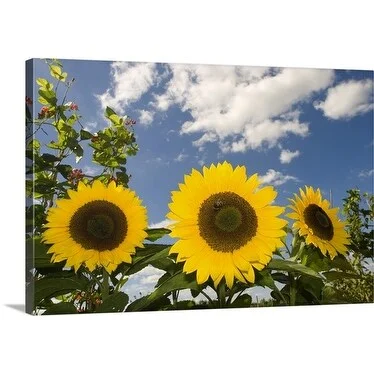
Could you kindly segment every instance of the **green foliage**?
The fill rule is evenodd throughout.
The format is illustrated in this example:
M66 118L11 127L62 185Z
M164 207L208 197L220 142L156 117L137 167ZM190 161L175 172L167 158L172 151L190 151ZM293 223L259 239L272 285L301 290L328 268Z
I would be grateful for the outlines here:
M66 278L64 277L58 278L46 276L35 282L34 287L35 285L35 299L36 305L42 301L47 298L49 299L57 296L62 295L68 294L73 291L79 290L81 291L85 290L88 284L87 279L83 278L79 278L74 276Z
M231 308L235 308L250 307L252 303L252 298L251 296L247 294L243 294L243 295L238 296L230 305Z
M163 297L167 296L173 292L185 289L189 289L198 290L199 288L194 277L186 274L181 271L171 276L159 285L156 290L146 297L142 298L140 302L140 298L134 305L130 304L126 310L129 311L138 311L149 306L152 303Z
M145 245L144 249L139 248L133 258L132 264L131 265L126 272L127 275L135 274L149 265L159 268L159 265L164 271L166 267L167 269L168 263L171 267L174 264L172 260L168 258L170 246L166 245L159 245L154 244L150 245Z
M79 312L77 310L73 303L65 302L61 302L56 304L55 304L47 308L43 315L60 314L75 314Z
M171 310L225 307L235 308L278 305L308 305L373 301L373 275L369 268L373 263L373 239L374 197L356 190L349 190L344 202L343 212L348 222L348 230L351 240L348 256L339 255L332 259L322 254L319 248L306 244L306 240L288 226L284 227L283 248L277 250L269 263L260 271L255 270L255 283L235 281L230 290L223 279L217 288L210 277L204 284L197 284L196 273L186 274L183 270L183 263L177 262L177 256L170 253L170 245L158 243L172 231L167 228L148 229L146 238L142 248L136 248L131 264L121 263L110 275L100 267L90 271L84 266L76 271L66 266L66 262L54 263L48 251L51 246L41 241L47 218L48 212L58 198L68 198L68 191L76 189L79 181L90 185L95 179L107 184L113 181L118 185L127 187L131 177L126 168L128 157L137 155L138 149L133 127L134 121L108 107L104 111L106 124L95 134L82 127L78 105L68 100L70 88L74 83L58 60L47 60L50 76L36 78L39 111L37 118L33 118L26 104L26 125L33 130L26 143L27 168L26 195L35 201L26 208L26 253L32 280L28 287L34 290L35 314L94 313L157 310ZM152 292L131 302L124 290L128 278L148 267L163 270ZM253 300L249 293L255 285L271 289L271 300ZM75 166L83 159L100 166L100 171L94 175L86 175ZM193 299L205 296L206 300L178 300L181 290L189 290ZM49 144L41 144L34 136L41 131L49 136Z
M323 297L325 303L353 303L374 302L374 276L372 271L373 261L374 229L373 231L374 219L374 198L373 194L363 193L356 189L347 190L347 196L344 200L343 211L347 217L348 225L348 232L352 241L349 246L350 252L347 258L350 266L349 272L335 272L323 273L329 283L326 287Z
M107 107L105 113L106 118L109 120L109 126L101 130L90 137L91 141L89 145L93 148L93 162L98 164L112 171L112 176L116 178L117 183L127 187L129 179L129 176L127 175L125 166L128 156L132 156L136 155L138 148L134 134L126 124L126 117L119 117L112 108ZM84 137L88 138L89 134L84 132Z
M316 272L312 269L304 265L292 261L280 259L272 259L268 265L267 268L271 270L279 270L283 271L299 273L300 274L310 276L310 277L321 278L321 276Z
M156 228L154 229L147 229L146 231L148 235L146 239L153 242L158 240L162 238L163 236L168 235L171 231L171 230L163 228Z
M374 196L367 193L361 194L359 190L355 189L347 191L348 197L342 200L344 201L343 211L347 218L349 224L348 228L348 232L351 238L351 242L350 249L355 253L360 254L364 257L373 257L374 239L374 231L373 227L374 221Z
M39 204L35 204L28 206L26 209L26 233L30 233L35 235L39 235L41 232L42 225L46 223L45 218L45 210L43 205Z
M67 77L67 73L62 71L61 66L57 65L50 65L50 72L51 76L58 80L62 82L65 82Z
M55 263L51 261L52 255L47 253L48 249L48 246L42 242L40 236L34 236L26 240L26 245L28 256L33 259L34 263L35 270L40 273L44 273L49 269L57 270L55 269L61 270L64 266L65 262L59 262Z
M27 258L32 265L33 283L35 290L35 313L51 314L83 312L123 311L129 298L120 289L128 278L122 277L120 281L114 277L111 278L117 289L110 285L108 298L102 301L101 287L105 281L101 269L91 273L84 269L76 274L69 269L64 269L65 263L53 263L51 255L47 253L50 246L41 242L40 236L43 232L48 210L53 205L56 198L66 198L68 189L75 189L80 180L87 184L98 178L105 183L115 180L118 185L127 186L130 177L127 173L125 166L128 156L135 155L138 149L133 131L125 123L126 117L120 117L112 110L108 109L104 112L110 124L97 134L93 134L83 128L78 110L78 105L68 100L69 91L75 79L68 80L68 73L64 72L62 64L57 60L47 60L50 77L39 77L35 80L38 87L38 103L42 105L36 118L31 118L31 112L26 104L26 125L32 127L26 146L26 156L31 162L27 164L26 196L39 201L26 207ZM171 260L166 258L168 251L164 245L161 255L157 252L160 248L153 248L153 253L140 255L135 258L135 269L124 265L122 270L127 270L131 273L153 263L157 266L166 267ZM88 143L94 148L92 161L100 164L103 168L103 172L95 176L86 176L69 164L68 157L74 154L76 163L91 154L86 152ZM48 144L42 145L35 137L41 130L51 138ZM64 88L64 95L59 95L58 88ZM102 139L95 143L98 138ZM145 249L151 251L150 247Z
M148 301L146 296L143 297L138 299L134 301L128 305L125 311L127 312L138 311L154 311L167 310L171 308L171 303L170 299L166 296L162 296L151 302Z
M118 292L111 295L105 300L103 302L96 310L97 313L116 312L123 312L129 300L128 295L122 292Z
M92 138L93 136L90 132L83 129L81 129L80 132L80 139L83 140L87 140Z

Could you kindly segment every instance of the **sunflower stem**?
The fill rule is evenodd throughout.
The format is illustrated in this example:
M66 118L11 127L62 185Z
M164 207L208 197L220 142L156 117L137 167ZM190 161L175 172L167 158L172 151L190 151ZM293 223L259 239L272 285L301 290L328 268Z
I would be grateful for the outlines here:
M104 301L108 298L109 294L109 275L107 271L103 267L103 277L101 285L102 299Z
M289 273L290 285L290 306L295 306L296 304L296 280L293 273Z
M172 298L173 306L176 306L177 305L178 295L177 291L173 291L172 294Z
M217 293L219 303L219 307L221 308L225 307L226 299L226 291L225 282L223 281L221 281L218 286L216 291Z
M228 307L231 303L232 299L233 298L235 293L233 289L230 289L229 296L227 300L226 304Z
M205 292L203 290L199 291L201 292L201 294L205 296L213 307L214 303L210 296Z
M127 281L126 276L127 278L127 276L126 272L124 272L118 282L114 289L115 292L121 291L120 290L124 285Z

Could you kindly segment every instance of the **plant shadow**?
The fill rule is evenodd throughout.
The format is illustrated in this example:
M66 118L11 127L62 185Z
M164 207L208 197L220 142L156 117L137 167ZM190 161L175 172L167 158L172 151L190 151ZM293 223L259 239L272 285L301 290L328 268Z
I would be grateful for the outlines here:
M13 309L23 313L25 313L25 305L23 304L5 304L5 306L6 306Z

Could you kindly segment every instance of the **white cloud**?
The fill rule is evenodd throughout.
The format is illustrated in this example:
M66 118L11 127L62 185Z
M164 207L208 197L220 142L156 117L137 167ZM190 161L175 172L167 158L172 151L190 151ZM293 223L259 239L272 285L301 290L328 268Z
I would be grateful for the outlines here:
M151 158L146 160L145 162L148 164L153 164L155 166L159 167L163 166L167 165L166 166L170 165L170 161L168 160L163 159L160 157L154 157L156 158Z
M292 160L300 155L300 153L298 150L294 151L291 151L287 149L282 149L280 156L280 162L283 164L289 164Z
M166 227L170 225L175 222L169 219L165 219L159 222L149 224L149 228L168 228Z
M146 126L151 124L153 120L154 116L155 113L150 111L144 110L139 110L140 116L139 115L139 120L140 124L146 125Z
M374 169L370 169L372 170L368 170L366 171L364 170L359 173L359 177L362 178L372 177L374 174Z
M143 296L145 296L153 291L156 284L158 280L165 272L159 269L155 268L151 266L148 266L140 271L130 276L128 280L124 286L122 290L129 295L130 299L137 298Z
M185 160L187 157L188 159L188 154L187 154L183 152L182 152L173 160L176 162L181 162Z
M301 114L301 111L299 110L295 110L282 114L279 116L281 119L293 121L298 120Z
M261 123L253 124L245 127L241 137L237 140L233 141L231 145L226 142L221 148L223 152L245 152L248 148L253 150L265 147L271 148L277 145L281 139L286 137L290 134L305 137L309 134L309 129L308 124L297 121L267 120Z
M316 109L322 110L325 116L332 119L348 119L358 115L366 113L374 108L373 99L373 80L368 79L359 81L352 80L341 83L334 87L328 89L325 101L315 102L314 105Z
M144 93L146 93L157 80L157 73L156 64L152 63L139 63L115 62L111 64L111 87L107 89L102 95L96 95L101 104L102 108L111 107L120 114L124 114L124 111L129 104L138 101Z
M201 137L197 140L192 142L192 144L196 147L198 147L199 151L203 151L205 147L203 146L207 143L212 143L217 141L218 140L218 136L215 133L211 132L207 132Z
M201 167L205 165L206 165L208 156L207 153L200 154L200 153L195 155L195 159L196 159L199 166Z
M271 184L275 186L278 186L290 181L298 182L299 180L298 178L290 175L285 175L282 173L273 169L269 169L266 173L265 175L260 176L261 183L267 184Z
M155 285L164 272L158 269L154 269L154 274L146 276L142 278L141 278L139 283L143 285Z
M95 130L97 127L98 126L97 122L87 122L84 127L84 130L91 132Z
M85 175L94 176L100 173L101 171L100 167L93 166L95 167L90 166L87 166L83 167L82 171Z
M165 92L156 96L153 104L158 110L165 111L175 104L180 106L181 110L191 114L192 119L182 124L181 134L203 133L200 139L192 143L197 147L202 148L205 143L218 141L222 151L227 152L243 152L249 149L258 149L264 147L272 147L278 144L280 140L291 134L298 136L308 136L308 124L299 122L299 113L294 106L308 99L315 93L330 86L334 77L333 70L311 69L281 69L223 66L193 65L171 65L172 77L166 86Z

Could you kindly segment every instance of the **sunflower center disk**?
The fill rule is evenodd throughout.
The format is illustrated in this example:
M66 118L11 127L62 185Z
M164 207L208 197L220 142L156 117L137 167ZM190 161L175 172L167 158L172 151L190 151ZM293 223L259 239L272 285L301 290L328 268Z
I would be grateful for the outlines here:
M242 197L232 192L221 192L211 196L203 202L200 208L198 220L199 229L201 237L206 241L213 250L221 252L232 252L238 249L244 245L256 235L258 224L257 216L255 211L251 205Z
M111 235L113 231L114 227L114 224L112 218L108 216L102 215L97 215L93 217L91 218L93 219L88 220L87 225L87 231L94 236L99 239L108 239Z
M240 211L236 208L232 206L230 206L226 208L222 208L216 215L215 220L215 224L217 228L223 231L229 232L233 232L234 231L241 225L242 221L242 215Z
M304 213L304 218L307 225L312 229L314 234L324 240L330 240L334 237L334 232L333 225L330 218L322 208L315 204L311 204L305 208Z
M127 219L123 211L116 205L108 201L102 200L94 200L82 206L75 212L70 221L69 228L69 232L73 240L79 244L85 249L92 249L100 251L112 250L119 246L126 237L127 231Z

